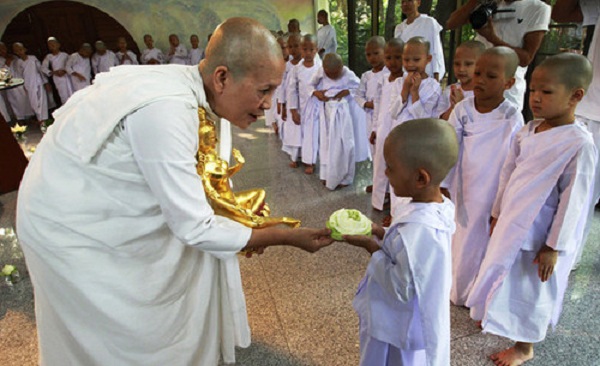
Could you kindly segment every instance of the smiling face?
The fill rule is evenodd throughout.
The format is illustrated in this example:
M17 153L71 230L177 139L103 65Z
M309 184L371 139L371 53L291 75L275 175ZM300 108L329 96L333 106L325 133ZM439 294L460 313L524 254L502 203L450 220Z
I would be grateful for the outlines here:
M534 69L529 87L529 102L531 110L536 118L542 118L550 121L557 120L563 121L568 119L577 103L577 99L574 96L573 91L568 89L564 84L560 82L559 78L553 74L553 69L544 66Z
M506 62L504 58L498 55L490 54L485 53L481 55L476 64L473 80L474 86L474 93L476 102L491 101L496 101L501 102L503 99L504 91L508 89L512 86L512 78L506 78Z
M248 127L251 123L256 122L257 118L264 115L264 111L271 107L273 93L277 86L281 83L285 64L281 58L262 59L258 60L255 68L245 76L239 76L236 80L230 71L226 73L224 83L221 92L215 100L216 104L214 110L218 115L228 120L235 125L244 129Z
M367 60L369 64L372 68L378 69L384 66L384 49L375 44L368 44L365 49L365 55Z
M471 48L463 47L458 47L455 53L455 56L453 64L453 68L455 76L459 80L463 87L467 87L472 86L473 78L475 70L475 66L478 58L478 54L476 50Z
M428 56L426 46L421 44L417 44L407 43L404 48L404 51L402 57L402 61L404 69L408 72L413 72L424 73L427 65L431 60L431 55Z
M385 65L393 75L402 75L402 63L403 49L399 46L387 45L384 49L384 53Z

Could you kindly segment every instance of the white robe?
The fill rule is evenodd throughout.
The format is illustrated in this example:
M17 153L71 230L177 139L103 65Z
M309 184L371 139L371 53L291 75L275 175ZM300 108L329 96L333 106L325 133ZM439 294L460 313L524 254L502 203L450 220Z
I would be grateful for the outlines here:
M92 79L91 70L91 66L90 59L82 57L78 52L74 52L76 53L71 54L67 63L66 69L71 76L71 79L74 91L75 92L84 88L91 85L91 77ZM85 80L81 80L77 77L72 74L75 72L85 77Z
M167 61L169 64L173 64L188 65L189 63L189 57L187 48L183 45L179 44L175 49L174 53L171 55L167 54L166 57Z
M373 160L373 179L372 206L376 209L383 210L386 192L388 192L389 182L385 174L386 166L383 151L384 142L391 130L392 124L391 106L399 102L400 94L402 88L403 78L399 77L392 82L389 81L389 75L385 75L381 80L381 90L380 103L375 106L375 113L377 117L375 121L376 125L372 128L376 131L375 153Z
M373 366L420 365L435 366L450 365L450 319L449 298L451 283L451 237L454 230L454 205L445 197L443 203L407 203L386 232L381 249L372 255L365 276L359 286L353 305L360 319L361 337L361 366ZM406 364L396 360L381 361L385 354L366 354L363 339L374 339L399 349L401 354L410 354L418 359L411 363ZM424 357L417 353L425 353Z
M204 51L202 48L191 48L189 51L189 59L190 65L198 65L200 61L201 61L203 57Z
M7 90L6 93L7 99L15 116L16 120L24 120L36 114L35 113L31 106L27 92L24 85L23 85ZM24 79L23 70L15 55L9 67L13 78L19 78Z
M407 121L416 119L437 117L437 106L441 93L440 83L431 77L429 77L422 80L419 89L419 100L413 103L410 93L407 101L403 101L399 98L391 104L391 113L393 119L391 129ZM395 211L400 205L401 198L400 198L391 193L390 198L390 207L392 218L395 214Z
M430 77L434 77L434 73L439 73L439 80L442 80L446 72L443 48L441 41L440 33L443 28L437 21L436 19L425 14L421 14L409 25L406 20L396 26L394 33L394 37L406 42L411 38L418 36L423 37L430 43L430 53L432 56L432 60L426 67L426 72Z
M569 275L582 234L584 221L588 209L597 151L586 128L578 120L573 124L558 127L536 134L535 130L543 121L536 120L529 123L517 134L503 167L500 178L498 192L491 214L498 219L475 283L466 303L471 309L471 318L482 321L483 331L499 335L516 341L535 343L544 339L549 323L556 325L561 311L562 302ZM536 254L545 244L558 252L558 260L552 275L547 282L542 283L537 274L538 266L532 263Z
M31 108L34 112L38 121L43 121L48 119L48 97L44 85L46 82L41 70L41 65L38 59L34 56L28 55L26 60L18 59L16 61L16 67L20 69L24 80L24 87L27 92L27 94Z
M91 57L94 75L98 75L100 73L109 71L111 67L118 66L119 62L115 54L110 50L106 50L106 53L103 55L96 53Z
M367 109L363 107L366 102L373 102L374 106L378 104L381 93L382 78L386 77L390 74L386 67L377 73L372 70L365 71L361 77L359 88L357 90L354 94L355 99L359 106L365 111L366 121L366 135L368 139L373 131L375 131L373 127L377 123L374 123L376 116L374 109ZM375 147L369 143L369 148L372 156L375 156Z
M296 68L303 62L301 60L299 64L295 65L290 60L286 64L286 70L283 74L287 76L282 83L283 90L282 91L282 95L286 104L287 113L286 118L282 125L283 133L281 134L282 140L282 150L290 156L291 161L296 162L301 159L302 133L302 125L297 125L292 121L291 106L293 105L301 112L299 108L298 82L296 74L299 71L293 70Z
M120 65L139 65L136 54L130 50L127 50L126 53L129 57L129 59L124 58L125 55L126 54L120 51L116 52L115 56L117 57L118 63Z
M450 99L451 93L451 86L449 85L443 90L441 95L440 95L436 109L438 111L434 114L437 116L440 116L447 111L450 107L451 103ZM461 89L464 97L463 99L475 96L473 90L462 90L460 82L456 82L458 83L453 84L456 88Z
M336 53L337 49L337 40L335 28L332 25L328 24L323 26L317 30L317 46L318 50L325 49L324 54L332 53Z
M456 231L453 237L452 254L452 282L451 301L456 305L464 305L478 272L488 244L490 230L489 221L493 204L498 188L500 172L515 135L523 126L523 118L517 107L506 99L494 110L488 113L479 113L475 107L475 99L471 97L463 100L456 105L448 121L455 128L459 145L459 157L456 166L451 170L442 186L448 188L456 208Z
M121 66L98 76L93 85L74 94L64 107L55 112L56 121L41 142L26 171L19 192L17 229L34 286L41 365L165 365L169 364L216 366L221 353L225 362L234 362L234 346L249 346L250 338L236 252L246 245L251 233L250 229L223 217L215 216L207 201L195 167L198 142L197 106L204 106L210 114L198 68L179 66ZM230 151L232 146L223 137L230 134L229 124L221 120L219 151Z
M7 98L6 93L5 91L0 91L0 113L6 122L11 122L12 119L9 111L9 107L10 105ZM6 65L6 60L4 57L0 56L0 68L5 67Z
M48 54L44 59L41 66L41 70L47 77L51 77L59 94L62 104L64 104L73 93L73 88L70 75L67 72L64 76L52 75L52 72L60 70L67 71L67 64L69 56L66 52L60 52L56 55L51 54L53 53Z
M161 50L157 48L153 48L151 49L144 49L140 58L141 64L145 65L149 63L149 61L153 59L157 60L160 64L164 64L165 62L165 56Z

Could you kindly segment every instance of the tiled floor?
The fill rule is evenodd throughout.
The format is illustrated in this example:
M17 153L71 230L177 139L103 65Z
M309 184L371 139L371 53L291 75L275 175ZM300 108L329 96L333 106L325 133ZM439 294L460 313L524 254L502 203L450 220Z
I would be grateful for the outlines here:
M273 247L261 256L240 260L253 338L252 346L238 351L238 366L358 365L358 334L357 319L351 304L355 290L369 260L367 253L345 244L337 243L315 254L310 254L289 248ZM340 208L357 208L379 222L383 216L370 208L370 196L363 192L368 183L371 168L369 163L359 164L354 185L332 192L321 185L317 176L306 176L301 169L291 169L276 136L261 125L242 132L235 130L234 145L246 156L247 164L234 179L236 189L265 187L273 215L285 215L301 219L305 226L323 226L330 213ZM566 296L562 318L555 332L549 332L547 339L536 347L536 358L528 365L599 365L600 343L600 262L598 254L600 243L600 212L597 211L583 261L578 270L571 275L570 287ZM25 279L11 289L0 287L0 364L34 365L36 361L33 302L30 282L26 275L22 255L11 232L0 232L0 265L10 262L17 265ZM509 341L480 333L463 308L452 307L452 366L493 365L485 356L510 345ZM15 192L1 196L0 228L14 227L14 209L16 197Z

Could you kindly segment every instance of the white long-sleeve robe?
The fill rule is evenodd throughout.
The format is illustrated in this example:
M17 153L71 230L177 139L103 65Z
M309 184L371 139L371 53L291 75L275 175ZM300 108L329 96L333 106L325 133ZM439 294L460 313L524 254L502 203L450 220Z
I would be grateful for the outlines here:
M439 80L442 80L446 71L445 66L444 54L440 34L443 28L437 21L436 19L425 14L421 14L410 24L405 20L396 26L394 32L394 37L406 42L411 38L418 36L423 37L430 43L430 53L432 56L432 60L426 67L426 72L430 77L434 77L434 73L439 73Z
M332 53L336 53L337 49L337 41L335 28L332 25L328 24L323 26L317 30L317 46L318 50L325 49L324 54Z
M125 58L125 53L119 51L115 53L119 65L139 65L139 63L137 59L137 55L133 52L131 50L127 50L126 53L128 57L129 55L129 59Z
M389 80L389 74L381 78L381 89L380 103L375 106L375 113L377 116L373 128L376 132L375 153L373 160L373 179L372 206L376 209L383 210L386 192L388 192L389 182L385 174L386 165L383 153L384 142L392 128L392 116L391 109L394 104L402 102L397 99L401 99L400 93L402 88L403 78L400 77L391 82Z
M85 58L76 52L69 56L66 68L71 77L74 92L82 89L90 85L92 76L91 72L92 70L90 60L89 58ZM85 77L85 80L81 80L76 76L72 74L77 73Z
M202 59L204 52L205 51L201 48L191 48L189 51L189 64L192 65L198 65L199 63Z
M438 101L442 92L439 82L431 77L422 80L419 89L419 100L414 103L409 92L408 101L402 101L400 97L391 104L392 124L390 130L404 122L416 119L436 117ZM401 199L392 193L390 196L391 216L395 215L395 210L401 205Z
M451 301L456 305L464 305L478 272L488 244L490 230L489 221L493 204L498 188L499 176L505 159L510 149L513 138L523 126L523 118L517 107L506 99L494 110L488 113L479 113L475 107L475 99L471 97L463 100L456 105L448 121L455 128L459 145L459 157L456 166L451 170L442 186L448 188L456 208L456 231L453 237L452 254L452 282Z
M436 116L440 116L447 111L450 107L451 103L450 99L451 95L451 86L449 84L442 92L439 98L435 114ZM474 96L473 90L462 90L461 86L460 81L452 85L457 88L461 89L464 97L463 100L470 97Z
M371 70L366 71L361 77L360 83L359 87L354 94L355 99L359 106L365 111L366 121L366 134L368 139L370 137L371 133L375 131L373 127L376 116L374 108L370 109L364 108L364 104L367 102L371 102L375 105L379 104L379 99L381 95L381 87L382 83L381 79L389 75L389 71L385 68L378 72ZM369 145L371 156L375 156L375 147L369 143Z
M17 229L34 286L41 365L165 365L169 364L215 366L222 353L225 362L234 362L234 345L248 346L250 341L236 252L247 243L252 230L226 218L215 216L206 199L201 181L196 172L195 156L198 144L198 106L204 106L210 114L198 68L178 66L121 66L98 76L93 85L74 94L65 105L55 113L56 121L41 142L26 171L19 191ZM232 149L224 135L230 135L229 124L221 120L219 150L222 154Z
M451 284L451 237L454 230L454 205L445 197L443 203L405 203L384 237L382 248L372 255L365 276L359 286L353 305L360 319L361 345L361 366L373 366L420 365L435 366L450 365L450 321L449 296ZM412 363L404 363L396 359L385 359L386 354L370 354L370 349L363 347L370 338L400 350L400 358L413 358Z
M9 110L10 105L5 91L0 91L0 113L6 122L11 122L11 116ZM5 67L6 67L6 60L4 57L0 56L0 68Z
M183 45L179 44L175 49L173 54L168 54L166 55L166 59L169 64L173 64L188 65L189 63L189 57L187 48Z
M31 108L34 112L38 121L43 121L48 119L48 97L44 85L46 82L41 70L41 65L38 59L32 55L28 55L26 60L19 59L15 60L16 67L20 69L24 80L24 87L27 93L27 94Z
M96 53L91 57L94 75L98 75L100 73L109 71L111 67L118 66L119 62L114 52L110 50L106 50L106 53L102 55Z
M296 162L301 159L302 133L302 125L297 125L293 122L291 113L292 105L301 113L299 108L298 81L296 73L298 72L293 70L303 62L301 60L299 64L295 65L290 60L286 64L286 69L285 73L286 77L282 83L285 88L282 93L286 104L287 113L286 120L283 124L282 143L282 150L290 156L291 161Z
M143 65L149 64L149 61L153 59L159 62L159 64L164 64L165 62L165 57L163 53L160 49L153 47L155 48L149 49L144 49L140 57L141 64L145 64Z
M17 87L6 90L6 96L12 110L17 120L23 120L35 115L35 113L31 106L27 92L24 85L22 85ZM13 78L19 78L24 79L23 70L15 56L12 61L8 66L11 72Z
M597 151L589 133L579 121L538 133L534 130L544 121L536 120L529 123L517 134L501 172L498 191L491 214L498 219L476 280L466 304L471 310L471 318L482 321L483 331L499 335L516 341L535 343L544 339L549 324L556 325L562 308L562 301L567 284L568 278L581 237L591 195L592 182L597 156ZM545 244L558 252L558 260L553 273L547 282L542 283L538 276L538 266L532 263L537 253Z
M62 104L64 104L73 93L73 88L70 75L68 73L66 68L69 56L66 52L60 52L55 55L51 53L46 56L43 61L41 67L42 73L48 77L52 77L55 86L59 94ZM59 71L60 70L67 72L64 76L53 75L52 71Z

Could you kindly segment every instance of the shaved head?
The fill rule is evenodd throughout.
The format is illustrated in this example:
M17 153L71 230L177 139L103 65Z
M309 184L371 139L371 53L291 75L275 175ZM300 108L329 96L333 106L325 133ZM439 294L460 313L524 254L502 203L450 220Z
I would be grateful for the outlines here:
M505 68L505 77L510 78L514 77L516 71L519 64L519 60L518 56L515 51L508 47L502 46L494 47L485 50L481 55L491 55L502 58L504 60Z
M384 49L386 43L384 37L380 36L373 36L366 42L365 47L365 48L370 46Z
M315 45L317 44L317 40L316 36L315 36L311 34L307 34L303 36L301 42L307 42L314 43Z
M324 56L323 61L323 68L329 70L334 70L343 68L343 61L340 55L339 55L335 53L329 53Z
M270 32L261 24L255 20L248 18L230 18L218 26L211 38L206 49L206 57L201 64L201 69L203 73L211 74L219 66L225 66L232 74L234 78L245 77L252 69L257 67L258 61L263 60L274 59L281 60L283 56L280 46Z
M482 42L474 40L471 40L463 42L456 48L464 48L472 50L475 52L477 57L481 55L486 50L485 46Z
M544 60L537 68L544 68L551 71L552 74L557 78L558 82L566 86L567 89L572 90L578 88L583 88L586 92L592 80L593 70L591 62L584 56L572 53L561 53Z
M401 160L408 169L424 169L430 174L433 184L440 184L452 167L456 164L458 156L458 145L455 130L448 122L440 119L429 118L408 121L394 128L388 136L385 142L386 148L391 151L394 157Z
M404 48L404 43L401 39L397 38L393 38L388 41L387 42L385 45L386 48L398 48L402 51Z
M425 39L424 37L416 36L418 37L413 37L408 40L405 44L406 45L421 45L425 50L427 55L431 54L430 53L430 42Z

